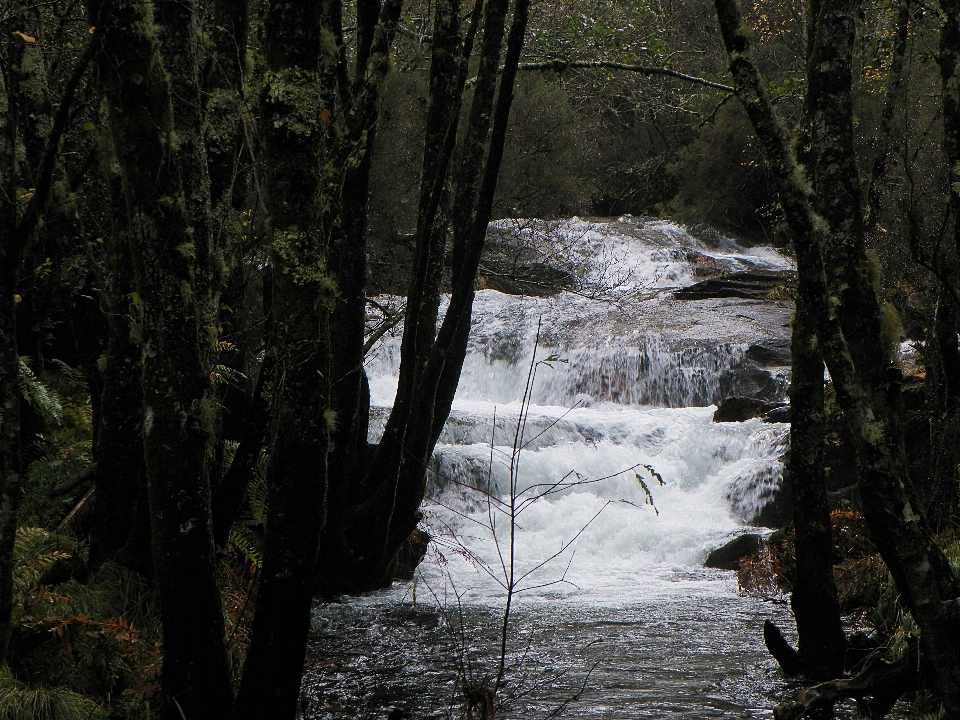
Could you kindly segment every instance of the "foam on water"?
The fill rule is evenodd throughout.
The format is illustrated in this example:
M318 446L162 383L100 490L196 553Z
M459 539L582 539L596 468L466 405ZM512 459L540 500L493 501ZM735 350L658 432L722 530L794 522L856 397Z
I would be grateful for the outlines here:
M584 266L591 280L610 282L615 270L617 287L632 292L659 290L643 296L644 305L594 300L572 292L548 298L521 298L492 291L477 292L469 350L453 408L433 461L424 520L439 552L421 566L421 577L434 587L450 581L465 600L494 604L502 600L502 558L510 544L510 525L505 512L511 485L522 508L513 537L517 569L528 601L550 601L563 596L602 606L682 592L729 592L701 563L708 551L736 533L766 504L779 486L788 427L755 421L713 424L713 404L754 380L742 371L756 331L742 323L743 311L671 300L665 289L692 284L705 258L721 269L790 269L790 261L769 248L745 249L723 238L708 246L672 223L622 218L614 224L573 219L556 224L528 223L516 232L544 235L545 228L563 240L568 262ZM367 362L373 406L370 441L377 440L396 391L400 330L380 344ZM714 313L694 338L684 331L670 333L672 322L687 312L689 327L698 327L697 307ZM520 406L533 355L539 360L554 359L537 365L531 404ZM520 453L513 451L520 415L526 415Z

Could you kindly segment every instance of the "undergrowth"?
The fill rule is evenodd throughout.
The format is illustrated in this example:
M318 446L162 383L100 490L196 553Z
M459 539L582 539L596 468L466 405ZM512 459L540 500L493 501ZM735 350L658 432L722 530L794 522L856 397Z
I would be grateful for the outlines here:
M74 481L92 462L93 415L89 394L82 373L54 360L43 373L33 372L27 358L21 360L20 390L32 429L21 518L15 545L13 624L7 665L0 666L0 720L92 720L114 718L149 720L159 717L162 632L158 602L150 580L127 568L109 562L92 571L88 568L86 543L57 529L92 486L89 480L70 494L58 490ZM230 659L238 683L250 635L260 569L260 528L265 517L266 458L262 458L248 492L243 522L236 523L218 567ZM236 446L226 448L229 458Z
M883 648L885 659L896 661L908 656L920 633L912 617L901 602L891 575L873 543L868 539L865 519L856 511L833 511L831 517L835 552L834 574L841 608L850 627L867 630L872 646ZM775 532L755 555L742 559L737 581L741 592L766 599L784 599L790 594L795 566L795 551L792 527ZM940 717L932 695L917 691L906 698L911 705L911 717L922 719ZM960 537L951 529L936 538L951 564L955 574L960 578Z

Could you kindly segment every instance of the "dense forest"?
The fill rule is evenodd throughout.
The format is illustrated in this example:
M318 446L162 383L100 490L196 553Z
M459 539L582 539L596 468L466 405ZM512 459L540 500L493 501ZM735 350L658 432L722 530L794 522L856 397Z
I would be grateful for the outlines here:
M786 673L814 686L777 707L779 718L830 717L838 700L864 697L866 717L883 718L907 692L924 697L928 717L960 718L960 582L956 533L960 509L960 326L960 3L893 0L620 1L594 2L338 0L0 1L0 127L0 717L296 717L313 602L382 588L413 573L430 540L419 526L428 464L448 419L464 363L477 290L549 293L569 282L562 271L491 252L488 229L494 219L655 216L781 249L797 261L792 337L789 567L786 573L800 646L795 651L772 624L764 630L769 648ZM842 438L857 477L859 530L882 579L891 574L905 623L868 647L845 631L834 566L844 560L826 490L830 448ZM402 321L398 389L379 442L369 443L370 389L363 362L374 343ZM503 664L495 679L463 700L466 716L494 718ZM920 367L905 371L896 350L908 338L921 350ZM385 292L406 300L391 308L373 298ZM882 644L900 631L898 655Z

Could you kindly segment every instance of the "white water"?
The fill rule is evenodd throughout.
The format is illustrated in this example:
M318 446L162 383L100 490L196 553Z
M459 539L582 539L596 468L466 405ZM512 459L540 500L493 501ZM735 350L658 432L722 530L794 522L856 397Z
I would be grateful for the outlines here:
M678 594L730 594L729 581L717 581L724 575L700 568L706 553L741 531L779 485L788 426L759 422L712 424L713 403L750 385L741 374L748 345L770 335L783 335L783 311L754 301L680 301L671 299L669 289L690 285L703 270L790 269L790 261L769 248L744 249L729 241L711 249L668 222L622 219L614 225L573 220L546 230L534 223L519 232L537 233L540 244L558 240L595 290L602 281L616 285L604 299L589 299L571 292L550 298L524 298L483 290L476 297L471 345L451 417L436 453L424 526L437 539L420 575L435 590L451 584L465 601L496 605L504 599L502 584L509 573L510 524L508 510L512 464L517 502L524 506L516 521L514 569L525 602L569 601L607 608ZM372 400L381 424L395 392L400 336L387 339L368 361ZM529 406L521 404L533 354L540 361L553 356L561 359L537 365ZM519 415L526 413L525 449L516 454L513 446ZM771 373L781 393L786 379L783 370ZM374 441L383 427L374 421L371 434ZM638 474L652 494L653 506L637 478ZM644 464L663 477L662 487Z
M463 678L490 678L497 672L505 577L509 574L511 478L521 512L516 516L513 570L518 592L512 607L500 717L547 717L576 695L564 716L616 719L769 717L784 688L760 640L762 619L772 616L790 632L783 608L739 595L732 573L702 569L705 553L742 531L779 486L788 427L780 424L711 422L715 402L735 393L782 400L788 370L756 365L756 358L783 358L792 306L784 302L734 299L676 300L671 291L724 271L790 272L791 261L769 248L745 249L721 237L704 244L671 223L624 218L607 223L581 221L501 223L499 229L520 235L528 245L523 262L558 265L576 279L574 291L547 298L522 298L485 290L477 294L469 350L454 406L435 454L423 524L434 538L415 585L403 582L382 593L317 607L304 690L312 718L386 717L393 706L416 718L460 718ZM371 441L377 441L397 388L399 327L366 359L372 399ZM521 403L534 352L541 363L527 405ZM513 451L520 415L525 416L521 453ZM380 298L381 303L400 305L402 298ZM652 493L652 506L637 475Z

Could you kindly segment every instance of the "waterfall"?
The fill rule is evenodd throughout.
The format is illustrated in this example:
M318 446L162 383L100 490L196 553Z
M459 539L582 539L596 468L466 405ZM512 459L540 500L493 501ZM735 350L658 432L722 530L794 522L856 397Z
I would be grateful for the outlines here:
M612 222L527 223L519 227L500 224L501 233L526 239L542 255L563 259L568 274L580 283L552 297L523 297L487 290L477 292L469 349L454 405L431 463L424 523L440 548L448 547L441 566L428 561L420 571L435 580L445 573L481 601L502 592L476 565L497 566L506 527L494 507L508 495L512 479L525 504L516 535L518 567L527 572L562 551L526 581L541 588L527 594L545 600L569 594L619 600L641 591L647 595L675 575L676 568L697 568L708 551L755 520L778 492L789 427L752 420L741 423L712 423L714 405L729 395L749 395L783 401L789 372L760 350L786 345L790 304L761 298L701 297L683 300L678 292L705 277L751 272L790 274L790 261L769 248L748 249L722 237L707 245L671 223L623 218ZM400 334L399 327L379 344L367 361L372 400L370 440L377 441L396 390ZM537 365L528 405L521 404L531 362ZM525 416L523 438L516 437L521 416Z

